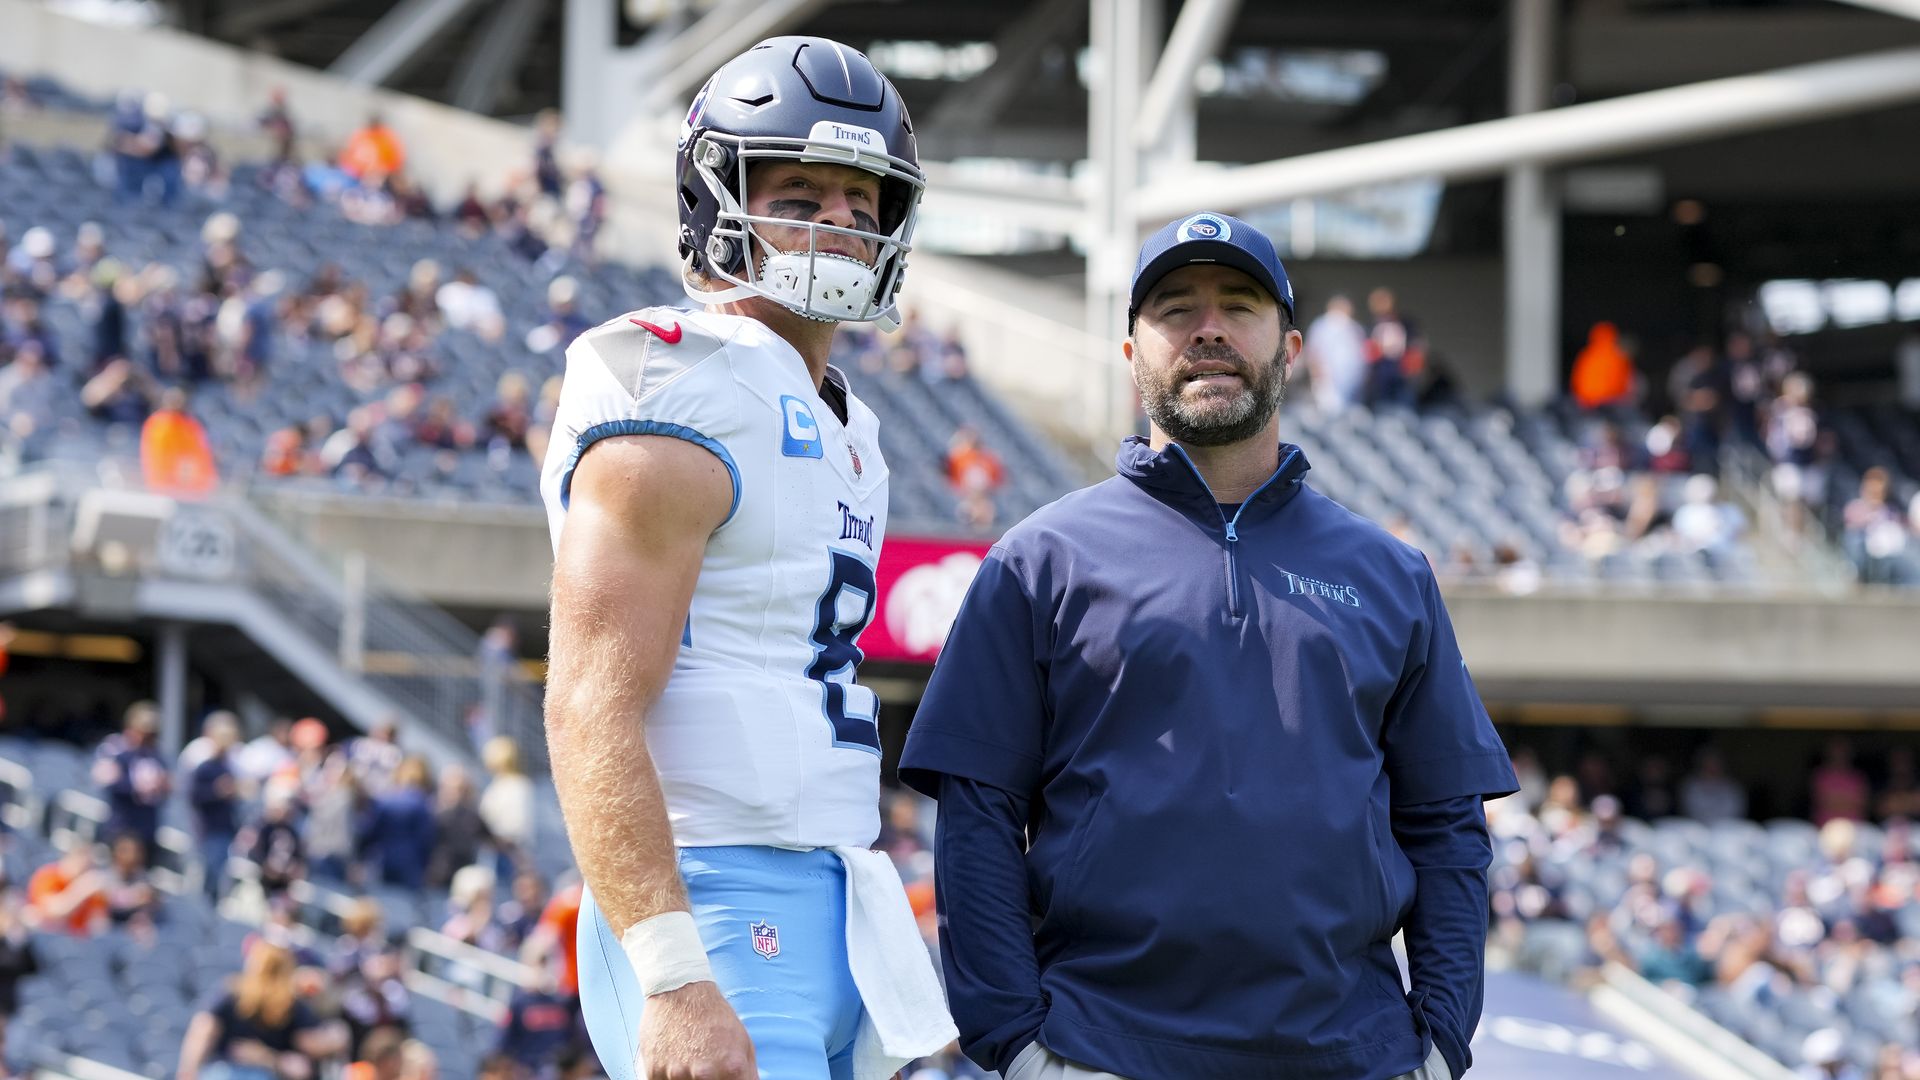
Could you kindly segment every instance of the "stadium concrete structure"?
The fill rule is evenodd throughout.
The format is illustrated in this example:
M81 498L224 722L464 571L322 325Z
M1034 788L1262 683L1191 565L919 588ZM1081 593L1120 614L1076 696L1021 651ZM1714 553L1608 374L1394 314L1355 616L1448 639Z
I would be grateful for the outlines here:
M903 395L888 421L947 425L1003 407L1036 442L1040 489L1098 476L1132 405L1117 351L1120 289L1143 229L1199 207L1251 213L1279 235L1307 317L1333 293L1392 286L1435 343L1466 398L1515 405L1517 420L1476 406L1430 424L1381 416L1356 427L1302 417L1319 480L1361 509L1409 505L1367 473L1375 462L1398 484L1425 475L1414 456L1477 468L1507 452L1549 463L1570 444L1537 410L1558 395L1589 324L1607 318L1634 328L1650 376L1700 338L1715 338L1767 282L1913 279L1920 166L1920 5L1904 0L1752 3L1637 0L1371 0L1338 6L1255 0L987 0L970 4L809 0L402 0L187 0L169 9L177 29L84 23L30 0L0 0L0 73L48 79L72 92L76 106L4 117L0 137L33 149L37 180L79 177L107 122L88 106L128 89L159 90L214 122L214 141L237 163L265 157L253 120L271 87L284 86L312 147L339 141L376 108L404 135L421 181L442 200L525 167L530 113L560 106L573 144L595 151L615 203L603 249L660 273L671 266L670 149L688 96L719 60L776 31L833 35L882 59L914 109L931 177L925 247L913 255L907 303L927 325L955 329L992 404L956 408ZM177 747L188 714L215 697L247 703L254 717L314 712L344 732L399 713L418 748L445 762L471 758L463 712L490 692L498 726L539 756L537 681L551 549L538 507L492 497L498 478L449 498L385 497L262 483L196 506L133 490L70 462L0 478L0 617L17 626L9 696L80 676L116 697L157 697ZM1824 732L1887 745L1920 728L1920 591L1852 585L1830 544L1790 545L1763 471L1734 464L1723 479L1754 522L1752 567L1732 575L1573 576L1517 593L1480 580L1448 584L1448 602L1494 718L1553 744L1584 738L1631 749L1712 730L1748 775L1786 778ZM1666 1006L1621 977L1595 998L1550 1001L1525 984L1490 988L1486 1076L1649 1074L1663 1060L1709 1076L1772 1075L1713 1025L1653 1021ZM875 626L889 643L862 671L886 702L882 735L895 751L980 542L919 494L922 528L904 531L900 618ZM1890 356L1913 314L1793 338L1830 402L1869 410L1895 386ZM504 612L518 621L528 678L491 692L475 667L476 631ZM44 823L57 793L7 775L5 803ZM431 941L421 969L463 960Z

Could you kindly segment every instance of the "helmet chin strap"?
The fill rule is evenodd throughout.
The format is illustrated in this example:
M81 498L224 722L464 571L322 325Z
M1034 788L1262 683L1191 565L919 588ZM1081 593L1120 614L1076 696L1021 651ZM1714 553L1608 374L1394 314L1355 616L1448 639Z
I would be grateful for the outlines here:
M757 295L775 302L804 317L825 322L868 321L878 323L884 331L891 332L899 327L897 306L891 306L876 315L862 318L863 311L870 303L875 280L875 270L859 260L838 254L777 252L763 258L755 281L737 282L729 288L701 291L683 274L683 287L690 298L704 304L721 304Z

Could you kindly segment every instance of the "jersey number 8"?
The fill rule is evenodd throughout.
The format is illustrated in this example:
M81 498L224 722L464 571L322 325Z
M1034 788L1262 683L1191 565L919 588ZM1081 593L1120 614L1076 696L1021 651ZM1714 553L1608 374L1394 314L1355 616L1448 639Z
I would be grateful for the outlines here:
M880 753L877 719L877 702L870 691L853 683L855 668L864 656L855 641L874 616L877 592L874 569L858 557L839 551L831 551L831 575L829 584L817 603L814 628L811 638L816 654L805 675L822 684L824 712L834 732L834 745Z

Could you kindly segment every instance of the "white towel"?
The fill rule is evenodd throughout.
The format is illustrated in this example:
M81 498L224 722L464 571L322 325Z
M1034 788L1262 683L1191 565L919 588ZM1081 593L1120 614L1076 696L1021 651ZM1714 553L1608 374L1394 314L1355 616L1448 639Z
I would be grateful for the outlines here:
M886 854L861 848L842 846L831 849L847 868L847 942L850 970L865 1007L854 1045L854 1080L888 1080L913 1059L934 1054L957 1037L940 982L893 863Z

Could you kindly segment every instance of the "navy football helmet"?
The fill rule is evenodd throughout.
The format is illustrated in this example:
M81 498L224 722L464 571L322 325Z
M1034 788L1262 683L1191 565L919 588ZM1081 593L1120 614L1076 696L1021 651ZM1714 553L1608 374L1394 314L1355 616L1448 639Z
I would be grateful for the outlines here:
M909 114L895 87L860 52L822 37L785 36L766 40L723 66L696 95L681 130L678 149L679 251L686 271L683 278L689 297L705 305L752 295L764 296L804 316L825 321L898 323L896 303L924 184ZM748 214L747 167L766 159L845 164L879 176L878 232ZM808 230L807 249L782 253L754 234L756 224ZM862 240L876 253L872 264L822 249L822 234L838 234Z

